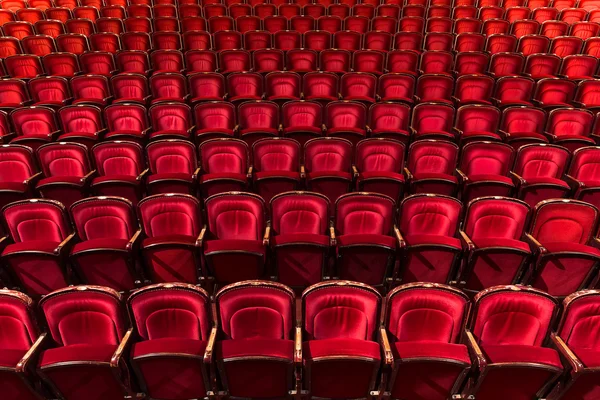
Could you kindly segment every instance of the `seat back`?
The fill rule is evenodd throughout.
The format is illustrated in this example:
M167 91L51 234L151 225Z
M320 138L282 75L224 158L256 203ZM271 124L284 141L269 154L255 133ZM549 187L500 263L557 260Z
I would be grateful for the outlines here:
M256 141L252 147L252 157L254 170L258 172L285 171L296 172L299 170L301 150L299 143L292 139L282 138L267 138Z
M37 155L42 171L46 177L83 177L91 171L91 166L87 149L84 145L78 143L62 142L56 142L43 145L37 151Z
M75 105L61 108L58 112L63 132L67 133L71 132L78 133L97 133L103 129L103 122L100 108L89 105Z
M460 170L468 176L477 174L506 176L513 166L514 158L514 149L510 146L502 143L488 142L472 142L466 144L463 148L459 165Z
M291 101L284 103L281 109L282 119L283 128L305 128L320 129L322 124L322 107L319 103L307 101Z
M352 156L352 143L346 139L328 137L312 139L306 142L304 148L304 165L308 173L309 172L338 171L349 171L351 166Z
M485 132L496 133L500 121L501 113L499 109L495 107L482 105L465 105L458 109L456 117L456 128L460 129L463 133L478 132Z
M569 151L563 147L553 145L543 144L532 144L521 146L518 150L513 171L526 180L532 178L548 177L552 178L561 179L568 165L570 157Z
M54 112L51 108L33 106L29 107L19 108L12 111L10 115L16 134L20 136L27 136L53 133L58 130Z
M210 102L196 105L194 109L194 118L197 130L205 129L216 130L218 131L223 130L232 132L236 124L236 117L235 108L232 103L220 102Z
M152 174L167 174L174 173L193 174L197 167L196 151L194 145L188 141L173 139L165 139L152 142L146 146L146 154L149 168Z
M594 334L598 329L600 320L598 310L600 297L598 291L579 291L567 297L564 302L564 309L557 333L571 349L583 349L595 351L599 348L598 336Z
M423 194L417 194L408 197L403 200L400 207L400 213L399 228L402 233L407 236L412 235L437 235L441 236L454 237L457 231L462 209L462 203L456 199L448 196Z
M141 133L149 127L146 110L143 105L124 103L126 104L114 104L105 108L104 112L108 130L112 132L121 131L128 132L136 132Z
M208 227L210 231L217 239L226 240L261 240L265 222L264 207L264 201L259 196L249 193L229 192L212 195L205 202L208 219Z
M594 147L579 148L574 152L571 163L569 167L568 174L579 180L594 180L600 171L600 151Z
M100 176L124 176L137 177L144 169L145 165L142 146L133 142L113 141L115 142L103 142L96 145L92 148L92 152L97 170Z
M171 194L160 194L149 196L141 200L138 204L138 214L143 226L146 236L150 238L173 235L181 235L194 237L198 236L202 228L202 221L199 201L191 195L169 193Z
M414 141L410 146L407 161L407 166L411 173L439 173L448 175L452 175L458 158L458 147L453 143L444 141L428 140Z
M535 207L530 233L534 237L541 243L557 242L583 244L587 244L596 231L598 211L595 207L590 204L574 200L553 199L542 203Z
M249 152L248 145L243 141L236 139L229 139L221 138L208 140L202 143L199 148L200 159L202 168L205 173L213 174L218 173L232 173L245 174L249 165Z
M103 197L92 197L80 200L74 203L70 208L70 212L77 234L82 241L110 238L115 239L129 240L133 236L137 229L138 225L137 219L131 203L123 198L101 196Z
M356 146L355 153L355 165L360 172L388 172L401 173L404 166L404 162L405 146L400 142L392 139L374 138L361 140Z
M572 135L589 136L594 122L594 115L588 110L568 108L561 108L550 111L546 127L546 131L558 137L565 135L569 136Z
M411 122L411 127L418 133L422 133L451 132L454 121L454 108L448 105L436 103L421 103L414 107Z
M529 212L530 208L527 204L520 200L500 197L484 197L472 201L468 204L464 221L463 229L472 240L495 238L502 238L516 240L521 240L527 226Z
M297 234L303 234L326 235L329 226L328 221L328 217L329 201L325 196L320 194L307 192L287 192L274 196L270 203L272 229L276 235Z
M5 183L21 183L28 179L36 173L37 173L37 168L34 156L32 150L27 147L19 145L2 145L0 148L0 182Z

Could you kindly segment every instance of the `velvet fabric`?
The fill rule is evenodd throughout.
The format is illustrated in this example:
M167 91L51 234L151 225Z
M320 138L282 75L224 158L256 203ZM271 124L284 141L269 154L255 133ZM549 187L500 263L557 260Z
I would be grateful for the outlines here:
M304 98L308 100L316 100L329 101L336 100L339 86L339 77L333 73L327 72L308 72L303 79Z
M386 194L394 199L398 199L401 192L404 181L402 170L404 166L404 146L399 142L395 142L367 139L358 143L356 147L355 158L355 165L361 174L358 179L358 185L362 190Z
M155 194L162 193L190 193L193 183L192 176L198 165L194 145L187 141L181 140L170 139L166 140L161 140L150 143L146 148L146 154L151 175L148 178L148 185L151 192Z
M457 78L455 92L455 96L458 100L458 105L471 104L491 104L490 100L494 87L495 83L494 79L485 75L464 75Z
M185 101L187 94L187 83L185 77L175 72L179 72L180 71L164 71L166 72L155 73L150 79L150 88L153 103L173 101L177 101L181 102Z
M200 154L200 161L203 172L201 178L202 188L206 197L216 194L231 191L243 191L247 184L247 179L246 175L249 164L249 152L248 145L244 142L238 139L214 139L203 142L200 146L199 150Z
M63 77L46 77L42 79L32 79L29 83L29 88L35 105L39 105L56 106L61 107L67 103L69 95L68 83Z
M249 101L241 104L238 108L238 119L241 138L250 146L258 139L268 137L277 136L279 124L279 107L274 102L259 102Z
M189 136L188 131L191 127L192 121L191 110L188 105L177 103L171 103L167 104L157 104L151 107L149 111L153 132L150 136L153 138L157 138L165 136L173 136L186 138Z
M227 83L229 98L229 100L233 102L243 100L259 100L262 96L264 92L263 85L263 79L261 75L254 73L235 73L227 76Z
M143 75L129 74L124 74L122 75L117 75L111 78L111 84L115 98L115 102L119 103L128 102L144 102L145 97L149 95L148 88L147 90L148 84L147 80Z
M3 398L7 400L38 400L39 398L30 387L25 382L22 377L10 371L0 371L0 377L1 381L0 390L2 390ZM14 367L18 361L19 360L10 363L10 367ZM0 366L5 364L0 360Z
M103 143L94 147L92 151L97 171L99 175L108 177L115 176L126 176L137 177L144 169L144 163L143 150L139 144L131 142L124 142L116 143Z
M430 193L446 195L452 195L456 189L458 181L454 175L453 175L458 156L458 148L455 144L443 141L421 140L410 144L407 162L407 167L413 176L411 183L411 190L415 193Z
M325 49L319 53L319 64L324 71L336 73L343 73L348 72L351 64L351 56L350 52L346 50L330 49ZM333 21L325 19L319 19L318 23L325 22L325 23ZM328 29L324 29L329 31L333 34L339 30ZM335 24L341 23L341 21L334 21Z
M249 51L243 50L221 50L219 54L219 64L222 72L227 73L233 73L244 72L249 71L251 63L251 56ZM261 96L255 97L254 94L250 97L253 99L257 99ZM239 42L241 39L240 37L239 39L234 39ZM245 100L243 99L235 99L238 100Z
M38 56L20 54L12 56L6 58L5 65L8 74L11 78L26 79L35 78L43 73L43 69ZM19 38L20 34L14 34L13 37Z
M377 77L374 75L369 73L353 72L342 75L340 83L340 88L343 99L346 100L367 101L372 102L374 101L377 88ZM334 34L334 41L336 37Z
M254 64L258 62L262 69L266 71L272 71L265 78L267 100L274 101L299 100L301 91L301 79L300 75L294 72L283 71L278 67L284 63L284 53L278 50L274 50L270 53L266 49L264 53L254 52ZM263 56L258 60L259 55Z
M496 135L500 120L500 112L498 108L477 104L479 105L469 105L461 107L457 113L456 120L456 127L462 131L462 140L476 140L480 139L485 140L490 140L499 139ZM482 98L485 99L491 97L491 93Z
M234 133L233 131L236 124L235 108L232 103L218 102L212 102L195 105L194 111L196 128L196 134L200 140L208 139L214 137L232 137ZM207 90L203 88L203 94Z
M349 139L355 143L366 136L365 130L365 126L367 118L367 110L365 105L359 102L335 101L327 104L325 111L325 124L327 127L328 135L338 137Z
M209 100L216 101L223 100L225 93L225 82L223 76L219 74L211 72L201 73L189 76L189 80L191 91L192 101L205 101Z
M448 136L452 130L454 119L454 109L448 105L442 104L423 103L414 107L412 117L411 128L415 130L415 134L419 138L430 136L435 137L440 136L444 138Z
M254 183L258 194L268 203L274 195L295 189L300 179L299 170L300 146L298 142L288 139L276 138L278 139L263 139L255 143L253 150Z
M296 101L291 101L283 104L281 108L282 118L282 123L284 131L284 135L294 138L299 141L302 145L311 137L318 136L321 134L322 117L322 107L319 103L307 101L302 102ZM303 131L306 131L308 136L300 136ZM310 72L304 75L309 76Z
M48 135L58 130L58 128L53 110L45 107L27 107L23 108L20 108L11 113L11 119L16 135L25 137L32 136L41 136Z
M84 103L89 103L101 106L106 105L107 99L110 95L110 91L107 77L101 76L92 76L84 75L82 76L78 76L71 78L70 85L71 92L74 98L73 104Z
M216 70L217 60L216 54L209 50L198 49L206 46L204 43L210 42L210 35L206 32L190 32L185 32L183 35L183 39L187 48L195 48L197 49L185 51L185 62L190 73L205 72L211 72Z
M178 49L181 48L181 39L179 33L169 32L154 32L152 37L156 41L154 43L156 50L150 54L151 63L155 71L154 74L171 73L180 73L185 69L183 55ZM178 79L179 75L167 75L178 80L178 84L185 83L185 79L183 82L179 79ZM185 84L181 89L186 90ZM163 77L168 77L165 75L159 75Z
M109 131L105 138L121 136L130 137L133 135L140 134L149 127L145 108L141 105L135 104L113 104L113 105L106 107L104 111L105 119L107 123L107 127ZM132 99L128 99L125 101L129 101Z
M454 84L454 80L450 77L442 75L423 75L417 80L416 95L424 102L432 101L443 102L450 102Z
M600 305L597 295L587 295L576 298L568 305L562 318L561 324L557 333L576 354L580 359L585 360L584 365L589 368L595 367L599 366L597 354L599 343L595 334L598 328Z
M103 124L101 110L95 106L87 105L78 105L74 107L64 107L60 109L58 115L60 119L64 134L59 137L59 140L70 140L85 144L93 144L98 140L97 136L103 128Z
M9 147L0 147L0 205L5 205L11 202L11 193L7 191L21 191L24 196L28 188L23 182L37 172L37 168L35 162L32 151L25 147L15 146Z
M4 80L1 84L0 82L0 88L3 90L0 93L0 104L4 107L15 107L22 106L28 100L29 96L25 83L21 81L14 79ZM3 42L2 44L8 46L8 43Z
M376 137L392 137L405 143L408 139L408 133L410 109L408 106L395 103L378 103L371 106L369 110L369 125L372 135ZM381 88L384 80L387 75L380 76L380 84L379 95L382 96Z
M505 76L498 80L494 94L494 98L502 105L527 105L531 106L530 100L532 96L535 83L533 80L528 78L515 76ZM530 124L535 121L523 119L520 122ZM522 114L524 109L515 109L521 112L515 111L515 113ZM513 60L505 60L508 61L514 66L516 61Z

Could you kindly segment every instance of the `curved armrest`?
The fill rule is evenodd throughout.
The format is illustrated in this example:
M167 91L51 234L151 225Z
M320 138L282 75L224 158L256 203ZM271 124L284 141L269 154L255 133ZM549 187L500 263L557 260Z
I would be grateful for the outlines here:
M394 357L391 348L385 327L381 327L379 331L380 338L380 342L383 349L384 357L384 364L393 368L394 361Z
M92 170L87 174L81 178L81 182L83 183L87 183L90 179L96 172L95 168L94 170Z
M468 178L466 174L459 169L457 167L456 172L459 177L462 182L462 183L466 183L468 180Z
M199 248L202 248L203 246L203 241L206 234L207 228L207 227L208 226L204 225L195 243L195 246Z
M295 330L295 336L294 357L294 363L297 365L302 365L302 328L300 327L296 327Z
M139 238L142 232L142 230L143 229L139 228L130 239L127 244L126 249L129 251L131 251Z
M28 185L32 182L36 181L38 179L42 176L42 172L39 172L35 174L24 180L23 183L24 185Z
M47 336L47 333L42 333L31 347L17 364L16 369L16 373L24 373L27 369L28 364L34 355L39 352Z
M147 174L148 174L149 170L149 168L145 168L136 178L136 181L142 181Z
M212 364L213 355L215 342L216 342L217 331L217 327L213 326L211 330L207 346L205 351L204 358L204 363L207 364Z
M551 333L551 340L554 346L563 358L566 359L575 374L579 373L585 367L581 361L577 357L568 347L564 341L555 333Z
M269 222L267 222L267 227L266 225L265 232L263 238L263 245L265 246L269 246L270 241L271 229L271 223Z
M198 167L194 172L192 176L192 180L195 181L196 181L201 172L201 167Z
M529 233L526 233L524 237L527 242L538 251L540 255L547 253L547 251L543 245Z
M407 180L412 180L413 178L413 176L409 169L405 167L404 170L405 175Z
M300 168L300 177L301 179L305 179L306 177L306 173L304 165L301 165Z
M353 176L356 180L358 178L359 174L359 172L356 166L354 165L352 165Z
M564 174L564 180L570 185L573 190L580 190L585 188L585 184L581 181L568 174Z
M473 335L469 330L465 330L465 336L467 340L467 345L474 361L476 361L479 370L483 369L487 365L487 361L485 357Z
M75 237L76 233L74 232L73 232L62 241L54 250L54 254L56 255L60 255L62 251L63 248L68 245L71 240Z
M113 367L118 367L119 363L120 360L124 353L126 348L129 344L130 343L133 332L133 328L131 328L127 330L127 331L117 349L113 355L110 362L110 366Z
M336 246L337 244L337 242L335 234L335 229L333 225L332 224L329 228L330 238L330 246Z
M516 173L512 171L509 171L509 174L514 182L520 186L526 185L526 180Z
M476 246L475 245L468 235L463 230L459 230L459 233L462 240L466 245L466 249L469 251L470 251L474 250Z
M402 249L406 247L406 243L398 227L394 225L393 230L394 228L394 233L396 237L399 250L400 249Z

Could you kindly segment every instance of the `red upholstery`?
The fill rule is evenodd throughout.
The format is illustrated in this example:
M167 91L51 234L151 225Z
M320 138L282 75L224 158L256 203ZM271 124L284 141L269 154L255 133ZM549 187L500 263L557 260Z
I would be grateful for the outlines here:
M281 107L283 131L284 136L295 139L302 145L311 138L317 137L321 135L322 115L322 107L318 103L307 101L291 101L286 103ZM305 77L310 75L306 73Z
M367 136L364 127L366 123L367 115L367 109L365 105L361 103L353 101L335 101L328 104L325 110L325 125L327 128L327 135L346 139L355 144L360 140ZM373 86L373 91L376 89Z
M299 165L300 167L300 144L294 140L281 138L266 138L255 142L252 148L253 154L254 186L257 193L268 203L274 195L296 189L300 182Z
M241 104L238 108L238 116L240 137L251 147L254 142L259 139L277 136L279 124L279 110L278 105L272 102L254 101L249 101Z
M148 163L150 174L147 181L147 185L150 192L155 194L164 193L192 193L197 183L195 174L198 167L196 156L196 150L193 144L187 141L172 139L165 139L152 142L146 148L146 156Z
M501 138L496 133L498 129L501 115L500 110L494 107L478 104L476 105L468 105L460 107L457 113L455 126L460 132L460 141L463 143L476 140L482 140L499 141ZM482 98L489 98L489 95Z
M433 193L438 194L451 195L455 192L458 182L457 178L453 175L458 155L458 148L455 144L443 141L425 140L421 140L411 144L408 155L407 166L412 175L410 182L410 189L412 193Z
M424 103L416 106L413 110L411 125L413 135L415 135L415 139L430 138L452 139L454 135L451 132L453 126L454 114L454 109L449 105L434 103Z
M574 193L574 197L592 204L596 206L600 205L600 199L596 190L594 189L599 186L594 177L597 161L600 154L595 148L588 147L588 148L578 150L573 153L573 157L567 173L579 182L580 188Z
M165 194L149 196L138 203L140 218L147 238L142 243L142 249L146 265L154 282L177 282L196 283L198 279L198 250L194 244L202 228L202 220L199 211L199 201L188 194Z
M247 185L247 175L249 163L249 152L248 145L244 142L238 139L211 139L202 143L199 148L200 159L203 175L199 178L205 197L224 192L238 190L244 190Z
M38 172L32 151L26 147L17 145L0 146L0 207L17 200L21 200L32 194L33 185L30 179Z
M236 123L235 108L232 104L221 102L210 102L197 105L194 110L196 127L196 137L201 141L217 137L232 137L234 134L234 130ZM203 89L204 93L207 89Z
M117 140L130 140L140 142L144 140L149 125L145 108L139 104L126 103L122 104L114 104L107 107L104 111L105 117L107 124L108 132L105 136L106 139ZM136 96L143 96L135 85L132 89ZM136 98L129 97L127 101L133 100L138 101L143 101L143 98Z
M404 157L405 149L402 143L387 139L372 138L363 140L357 144L355 152L355 166L359 172L357 179L357 185L359 190L364 191L380 193L388 195L393 199L399 199L403 189L404 183L404 178L402 174L404 163Z

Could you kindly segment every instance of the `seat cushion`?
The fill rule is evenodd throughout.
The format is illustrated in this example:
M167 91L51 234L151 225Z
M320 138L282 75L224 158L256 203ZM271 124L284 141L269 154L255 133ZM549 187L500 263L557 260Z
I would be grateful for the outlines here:
M476 175L472 175L468 176L469 181L472 182L477 182L490 181L497 182L513 186L513 182L512 182L511 178L507 177L507 176L488 174L474 174Z
M84 182L82 181L82 177L72 176L57 176L55 177L50 177L42 179L39 181L36 187L41 187L45 185L54 184L66 184L79 186L84 187Z
M26 352L26 350L8 349L2 349L0 352L0 367L12 368L16 368L18 362L22 359Z
M481 347L487 358L489 363L493 364L514 362L542 364L562 369L561 361L557 352L553 349L535 346L519 345L482 345Z
M588 368L593 368L600 367L600 351L589 349L579 348L570 346L570 348L576 355L583 364Z
M462 247L460 240L456 238L452 237L439 235L434 235L421 234L417 235L408 235L404 237L405 241L409 246L420 245L438 245L449 246L457 249L461 249Z
M303 132L309 132L317 134L321 134L323 130L319 127L309 126L294 126L292 127L287 127L283 129L284 134L290 133Z
M132 345L131 354L132 358L135 358L152 354L181 354L199 356L203 356L207 345L207 341L189 339L185 338L160 338L162 339L148 340L139 342Z
M530 248L528 244L524 242L517 240L502 238L496 238L493 237L489 238L481 238L473 241L476 247L481 249L486 248L505 248L516 249L528 252L530 252Z
M153 174L148 176L148 183L151 183L162 180L180 180L192 183L192 174L188 173L160 173L158 174Z
M539 178L527 178L526 180L527 184L532 184L530 185L539 184L548 184L560 186L566 190L570 189L569 185L564 181L563 180L549 177L541 177Z
M101 345L77 344L75 345L65 346L49 349L41 353L39 364L41 368L47 367L59 363L78 361L106 362L110 362L112 357L118 346L109 344Z
M413 181L432 179L445 180L450 181L456 184L458 184L458 180L456 176L440 173L413 173Z
M272 178L286 178L300 181L300 173L293 171L267 171L265 172L255 172L254 176L256 180Z
M303 343L303 357L306 359L316 359L321 357L342 356L364 357L380 360L380 347L378 343L372 341L346 338L333 338L335 339L311 340Z
M116 136L131 136L137 138L141 138L143 137L143 133L139 131L121 130L119 131L115 131L109 132L105 135L105 139Z
M92 186L94 185L101 184L107 182L124 182L130 184L139 185L140 181L137 180L137 176L125 175L112 175L110 176L102 176L94 178L92 182Z
M398 342L394 343L393 352L396 359L408 360L409 359L432 358L439 358L453 360L467 364L470 364L470 359L467 347L462 344L456 344L433 341L410 341L408 342Z
M560 144L564 141L582 141L590 144L591 145L595 145L595 141L591 138L586 136L580 135L574 135L569 134L565 135L562 135L557 137L555 141L555 143Z
M396 239L393 237L385 235L367 234L352 234L348 235L342 235L337 237L337 242L339 247L358 245L378 245L387 247L392 248L396 248Z
M569 252L573 252L582 253L598 257L600 257L600 250L593 247L576 243L566 242L547 242L542 244L550 253Z
M10 191L23 193L29 188L22 182L0 182L0 191Z
M281 339L276 340L272 339L258 339L253 339L224 340L216 343L216 355L219 360L241 357L250 357L254 356L261 357L271 357L289 360L293 360L294 341Z
M197 237L185 235L177 235L174 234L170 235L162 235L150 238L147 238L142 241L142 248L145 248L149 246L154 245L166 243L181 243L193 245L196 241Z
M232 173L219 173L211 174L209 173L201 175L200 179L201 183L208 182L214 180L233 180L240 181L245 183L247 180L246 174Z
M8 245L3 251L2 256L13 254L25 251L38 251L50 253L53 253L54 251L60 243L59 242L38 240L30 241L16 243Z
M403 174L399 173L382 171L376 171L372 172L361 172L358 179L361 180L373 179L378 178L382 178L394 180L401 182L404 182L404 178Z
M280 245L303 244L305 243L328 247L330 238L326 235L325 235L299 233L297 234L287 234L274 236L271 240L274 246Z
M242 251L260 254L264 256L265 250L263 245L262 240L251 240L231 239L226 240L210 240L205 242L205 254L216 252L223 252Z
M104 238L100 239L96 239L88 240L75 244L72 250L71 254L75 254L79 252L98 249L112 249L125 250L127 245L129 241L126 239Z

